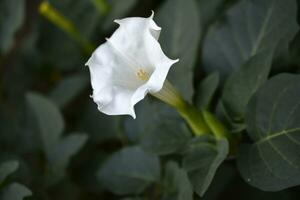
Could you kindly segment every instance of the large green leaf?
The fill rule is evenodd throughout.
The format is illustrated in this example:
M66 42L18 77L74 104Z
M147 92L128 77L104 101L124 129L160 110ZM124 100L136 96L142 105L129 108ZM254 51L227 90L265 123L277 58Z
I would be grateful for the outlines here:
M24 186L18 183L12 183L3 189L3 191L1 195L1 199L4 200L23 200L24 198L32 195L32 192Z
M6 52L10 48L13 43L13 41L16 31L19 29L23 22L24 16L25 5L25 1L23 0L1 0L0 5L0 54Z
M160 167L158 157L148 153L144 152L141 148L137 146L127 147L117 152L110 157L103 165L100 169L98 175L99 180L104 187L114 193L119 195L132 194L136 194L140 193L147 187L152 183L159 180L160 176Z
M178 58L181 60L173 66L168 77L171 81L180 91L184 96L186 98L190 100L193 94L193 71L195 60L197 56L197 51L201 32L199 15L196 3L192 0L188 0L184 1L180 0L167 0L158 11L155 18L158 24L162 29L160 41L163 49L169 57L174 58Z
M183 168L187 170L189 178L195 190L198 195L203 196L212 181L215 174L219 166L224 160L227 156L229 149L228 142L226 139L216 140L213 138L199 137L201 138L197 138L188 145L188 148L185 153L183 159Z
M203 61L206 71L210 71L219 70L224 80L224 76L230 74L233 70L238 68L247 60L254 55L264 50L271 48L279 47L280 51L286 49L289 42L298 29L298 26L296 22L297 6L295 0L241 0L227 12L225 23L220 23L210 30L205 40L203 52Z
M19 166L19 163L16 161L7 161L3 163L1 163L0 168L0 184L11 174L17 170Z
M272 50L266 50L255 55L245 62L245 64L231 74L229 78L227 79L223 90L222 100L225 108L232 121L237 122L243 122L245 117L246 107L251 97L256 91L267 79L270 71L273 52Z
M44 149L47 154L48 155L53 147L57 144L64 129L64 121L62 116L60 112L56 106L50 101L46 98L40 95L33 93L28 93L26 97L29 105L36 118L38 127L38 130L41 137L42 142L44 146Z
M185 170L179 168L178 164L174 162L168 162L166 166L165 176L164 180L165 190L162 200L193 200L193 191L192 186L188 178L187 174Z
M247 128L249 135L254 142L253 144L247 144L242 146L238 159L238 167L245 181L254 186L267 191L275 191L280 190L300 184L300 105L300 75L282 74L273 78L264 85L251 99L248 106L246 118Z

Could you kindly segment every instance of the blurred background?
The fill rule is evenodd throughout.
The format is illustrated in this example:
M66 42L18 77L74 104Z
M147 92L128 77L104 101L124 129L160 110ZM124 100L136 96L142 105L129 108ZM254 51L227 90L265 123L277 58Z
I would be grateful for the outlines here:
M181 77L171 73L171 79L176 79L178 87L185 92L186 99L192 99L191 88L209 73L201 68L201 53L203 41L209 27L217 21L222 22L227 9L235 4L237 0L195 0L192 5L186 5L185 1L175 0L54 0L47 1L35 0L0 0L0 6L0 190L6 199L20 199L28 195L27 199L53 199L57 200L76 199L96 199L113 200L127 197L133 199L159 199L162 188L149 185L142 195L116 195L111 188L114 183L108 176L99 181L98 171L103 161L113 153L125 146L135 145L139 142L139 135L159 119L147 120L148 115L153 115L153 109L149 108L149 112L141 111L137 121L125 116L106 116L98 111L90 96L91 92L88 67L83 66L94 49L108 38L117 26L112 20L130 16L148 17L153 9L155 12L155 19L162 28L161 44L170 57L183 59L183 65L191 66L188 72L182 71L177 72ZM297 188L277 193L262 192L249 186L239 177L234 161L230 160L223 164L204 199L297 199ZM173 13L189 18L189 22L178 22ZM172 43L173 32L178 33L178 43ZM298 71L298 65L289 65L288 71ZM142 101L137 107L147 106ZM159 103L149 97L149 102ZM163 155L161 160L162 164L167 156ZM196 10L198 14L194 14L191 9ZM124 180L123 187L127 184Z

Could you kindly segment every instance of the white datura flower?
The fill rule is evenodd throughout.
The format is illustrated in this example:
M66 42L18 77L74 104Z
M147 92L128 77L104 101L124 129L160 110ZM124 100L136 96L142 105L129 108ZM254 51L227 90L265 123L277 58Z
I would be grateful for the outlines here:
M178 61L168 58L164 53L158 41L161 29L153 20L153 12L149 18L134 17L126 18L119 20L115 20L119 27L110 38L107 38L105 43L99 46L94 52L86 64L90 68L91 82L93 90L92 98L97 105L99 110L104 113L110 115L123 115L127 114L135 118L134 105L143 99L148 92L172 104L172 101L176 101L172 94L176 93L175 89L166 80L167 75L171 66Z

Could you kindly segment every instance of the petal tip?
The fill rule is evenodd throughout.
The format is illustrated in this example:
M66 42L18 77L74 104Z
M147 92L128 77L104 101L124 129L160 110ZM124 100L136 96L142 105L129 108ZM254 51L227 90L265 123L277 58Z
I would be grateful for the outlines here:
M134 119L136 119L136 115L134 114L135 115L131 114L130 116Z
M155 11L151 10L151 14L149 18L152 19L154 18L154 12Z
M114 22L120 25L120 21L122 21L120 19L116 19L112 22Z
M134 110L134 108L132 108L131 112L128 113L128 115L129 115L134 119L136 119L136 114Z
M178 58L174 60L172 59L170 60L171 64L172 65L180 61L180 59Z
M89 67L90 63L90 59L83 65Z

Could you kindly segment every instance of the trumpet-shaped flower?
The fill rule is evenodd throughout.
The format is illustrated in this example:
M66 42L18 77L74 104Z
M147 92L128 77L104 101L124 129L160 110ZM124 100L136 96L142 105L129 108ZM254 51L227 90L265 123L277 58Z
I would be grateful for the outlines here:
M134 109L134 105L145 97L147 93L153 94L162 99L172 104L170 101L175 101L170 93L177 93L170 87L168 87L169 83L165 81L169 70L172 65L178 61L170 59L164 54L158 41L161 29L153 20L153 13L149 18L133 17L114 21L120 26L110 38L106 39L106 42L98 47L93 53L91 57L86 64L90 68L91 81L93 92L92 97L94 101L98 105L98 109L102 112L109 115L121 115L126 114L130 115L134 118L136 117Z

